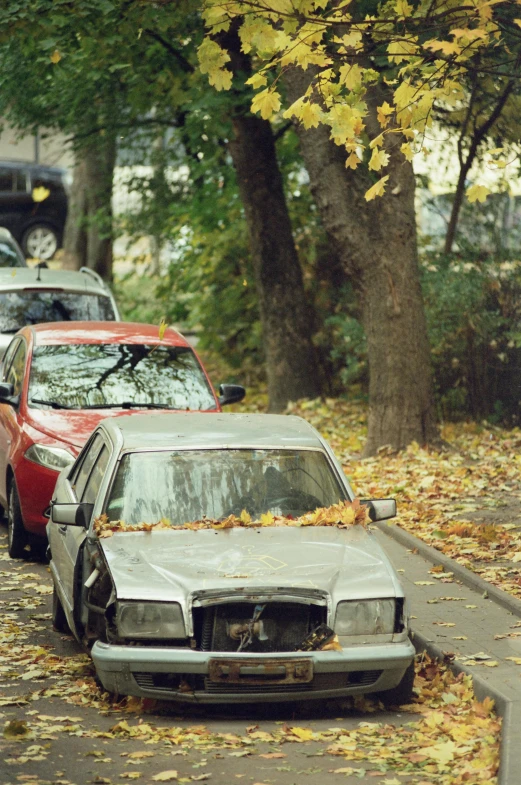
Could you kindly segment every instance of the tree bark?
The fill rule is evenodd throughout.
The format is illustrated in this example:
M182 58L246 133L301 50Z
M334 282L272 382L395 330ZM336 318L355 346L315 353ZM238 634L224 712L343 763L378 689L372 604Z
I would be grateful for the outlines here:
M112 223L113 219L112 204L113 176L116 158L116 145L115 138L109 136L103 137L99 136L97 145L86 149L84 158L86 169L87 197L88 210L87 233L87 266L97 272L103 278L108 281L112 280L112 274L113 256L112 251L113 229Z
M63 267L71 269L78 269L82 266L86 266L96 271L106 280L112 280L112 245L113 235L112 222L113 218L112 203L113 175L116 157L116 144L114 138L98 135L97 144L82 149L78 151L69 203L69 210L65 229Z
M280 171L277 160L274 136L269 122L251 114L245 105L244 94L239 92L231 111L233 137L228 144L236 173L241 200L244 207L255 279L265 351L270 412L283 411L288 402L304 398L315 398L321 393L321 386L316 353L311 340L313 319L304 289L302 272L296 250ZM232 31L222 39L230 54L233 71L251 72L249 58L242 53L238 35Z
M320 385L311 337L310 326L312 322L306 301L301 270L295 247L283 189L282 179L277 162L272 130L269 122L250 115L240 115L233 119L234 138L228 142L237 176L240 193L246 216L259 305L266 359L269 400L269 412L282 411L288 402L304 398L314 398L320 394Z
M64 234L63 257L63 265L64 269L78 270L87 263L87 245L86 222L87 205L86 192L86 170L85 163L81 158L77 158L74 169L73 178L68 200L68 211Z
M412 168L401 153L397 139L391 139L386 147L391 159L385 172L389 177L386 194L368 203L363 195L372 183L367 167L360 165L356 171L345 168L346 151L330 140L327 126L306 130L299 126L298 130L302 152L310 178L311 188L325 228L347 274L351 279L359 300L361 320L366 334L370 380L368 433L365 454L370 456L386 445L397 451L413 441L424 444L438 440L433 400L429 345L419 277L414 204L414 176ZM286 84L291 101L301 96L309 83L309 74L297 69L287 71ZM369 135L375 136L380 130L375 121ZM372 96L375 107L383 101L382 96Z

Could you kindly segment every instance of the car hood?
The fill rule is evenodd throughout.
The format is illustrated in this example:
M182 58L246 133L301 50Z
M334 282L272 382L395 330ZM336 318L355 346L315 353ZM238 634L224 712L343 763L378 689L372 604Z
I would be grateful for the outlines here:
M118 599L133 599L180 602L186 608L189 597L220 594L240 596L241 592L251 593L255 590L282 591L287 594L307 592L331 595L334 604L340 599L375 598L404 595L394 571L374 536L361 527L353 526L346 530L333 527L268 527L251 529L233 528L225 530L122 532L100 540L114 583Z
M100 421L108 416L107 410L47 410L31 408L27 410L26 421L28 425L49 437L78 449L82 447ZM110 415L126 414L129 412L110 412Z

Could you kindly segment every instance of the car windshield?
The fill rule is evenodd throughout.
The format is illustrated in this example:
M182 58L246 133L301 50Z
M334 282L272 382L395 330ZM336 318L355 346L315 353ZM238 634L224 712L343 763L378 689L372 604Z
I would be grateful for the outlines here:
M110 298L102 295L72 293L68 292L33 289L0 292L0 332L15 332L22 327L28 324L62 321L83 321L87 320L100 321L112 321L116 318Z
M29 384L28 403L35 407L91 408L116 407L123 404L128 408L151 407L204 410L215 408L216 402L206 377L193 351L187 347L153 346L138 344L66 344L36 347L33 353Z
M119 465L105 512L111 520L122 520L128 525L157 522L167 518L173 526L206 518L221 519L232 514L239 516L244 509L255 519L269 511L274 514L296 517L319 507L328 506L347 498L325 454L314 450L231 449L167 452L137 452L124 455Z
M0 239L0 268L20 267L25 266L25 262L10 244Z

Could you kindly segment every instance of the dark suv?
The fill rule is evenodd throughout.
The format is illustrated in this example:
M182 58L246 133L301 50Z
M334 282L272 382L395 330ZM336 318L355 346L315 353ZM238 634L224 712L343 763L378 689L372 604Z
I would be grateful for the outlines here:
M7 228L19 243L26 257L47 260L53 257L57 249L61 246L67 213L67 197L64 185L65 170L59 168L20 162L0 162L0 226Z

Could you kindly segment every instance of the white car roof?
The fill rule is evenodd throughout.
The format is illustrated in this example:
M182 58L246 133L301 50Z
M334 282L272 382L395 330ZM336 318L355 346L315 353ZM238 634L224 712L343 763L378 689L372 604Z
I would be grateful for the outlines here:
M301 417L284 415L180 412L176 413L155 412L148 414L136 414L103 420L100 424L108 433L113 442L119 445L121 451L176 449L199 449L204 448L219 449L247 447L252 448L295 448L324 450L324 444L318 432Z
M44 289L50 288L80 293L99 294L108 295L109 291L101 279L92 271L82 271L56 270L45 268L0 268L0 292L7 291L21 290L26 288L35 289L39 288Z

